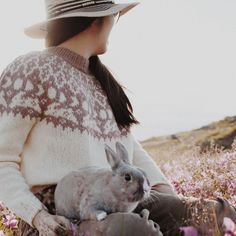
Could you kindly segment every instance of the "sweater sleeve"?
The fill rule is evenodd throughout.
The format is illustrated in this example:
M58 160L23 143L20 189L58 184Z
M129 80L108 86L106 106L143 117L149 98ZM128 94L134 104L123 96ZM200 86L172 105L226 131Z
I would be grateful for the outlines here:
M32 66L33 64L29 67L30 61L22 56L8 65L0 76L0 184L1 188L0 195L0 200L19 217L28 223L32 226L32 220L36 213L43 208L42 203L34 196L21 172L20 166L21 164L21 155L24 149L24 145L31 130L41 113L38 96L39 92L36 88L37 85L35 80L37 76Z
M143 148L140 143L136 140L134 136L132 134L133 144L133 164L138 167L142 168L146 173L149 179L151 187L157 184L161 184L164 183L170 185L171 185L165 176L155 162L151 157Z

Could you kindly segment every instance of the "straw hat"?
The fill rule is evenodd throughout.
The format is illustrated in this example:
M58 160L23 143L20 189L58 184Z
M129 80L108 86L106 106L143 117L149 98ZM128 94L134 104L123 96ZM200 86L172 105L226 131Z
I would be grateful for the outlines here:
M46 10L47 16L47 20L30 26L24 29L24 33L28 36L34 38L45 38L47 33L47 24L51 21L58 19L70 17L99 17L111 15L120 12L120 16L124 14L140 2L117 4L113 1L107 0L45 0Z

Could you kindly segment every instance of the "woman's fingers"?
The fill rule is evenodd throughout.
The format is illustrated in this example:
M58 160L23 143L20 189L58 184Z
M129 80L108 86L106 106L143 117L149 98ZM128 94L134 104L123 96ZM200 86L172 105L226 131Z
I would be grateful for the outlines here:
M61 236L67 236L68 234L68 230L63 227L60 225L58 225L55 230L56 234L56 235Z
M55 220L57 223L58 224L56 230L57 235L61 236L72 235L72 231L71 222L69 220L62 216L57 216L56 214L55 219Z
M40 236L57 236L57 235L61 236L70 235L71 231L72 233L70 221L64 217L63 216L53 215L49 214L47 211L43 210L36 215L36 216L34 220L34 224L38 231Z
M56 222L60 224L61 226L67 230L71 230L71 222L69 220L62 216L57 216L56 214L55 218Z
M44 226L43 227L39 229L40 235L41 236L62 236L67 234L65 234L68 230L62 224L60 218L60 222L58 222L59 220L54 216L48 219L44 222Z
M53 231L55 230L52 230L48 228L39 232L39 236L56 236L59 234L55 234L57 233Z

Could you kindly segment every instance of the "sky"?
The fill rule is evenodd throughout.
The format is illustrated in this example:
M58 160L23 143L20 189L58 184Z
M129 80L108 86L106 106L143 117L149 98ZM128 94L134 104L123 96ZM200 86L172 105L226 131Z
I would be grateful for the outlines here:
M155 136L167 135L198 128L214 121L220 120L227 116L236 116L236 4L236 0L141 0L139 5L123 16L119 20L112 30L109 40L108 52L100 56L104 64L108 66L120 83L127 88L126 92L132 103L135 117L140 121L140 125L133 128L133 132L137 139L142 140ZM40 50L44 48L44 41L30 38L24 35L23 29L32 24L44 20L46 16L43 0L8 0L0 2L0 27L1 31L0 46L0 72L16 57L33 50ZM116 3L132 1L123 1L116 0Z

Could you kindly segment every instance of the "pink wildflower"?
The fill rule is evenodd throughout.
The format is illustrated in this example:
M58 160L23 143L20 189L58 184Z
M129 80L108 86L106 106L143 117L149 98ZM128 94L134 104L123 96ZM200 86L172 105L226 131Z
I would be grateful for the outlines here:
M215 199L218 197L226 198L230 203L236 206L236 154L235 150L236 146L235 144L234 150L226 151L217 151L212 150L206 153L199 153L198 151L190 150L185 154L179 156L172 160L168 162L164 159L159 161L159 165L165 174L176 189L177 193L181 194L185 196L189 196L207 198Z
M12 229L16 229L17 227L18 222L14 215L10 214L9 215L5 215L4 217L3 224L8 227Z
M0 230L0 236L6 236L2 230Z
M198 232L197 232L196 228L195 228L191 226L186 226L188 227L180 227L180 230L184 232L184 236L198 236Z
M224 232L225 230L225 235L223 236L236 236L236 225L230 218L224 217L224 220L223 225L225 229Z
M78 235L78 233L76 224L71 223L72 236L73 235L74 236Z

